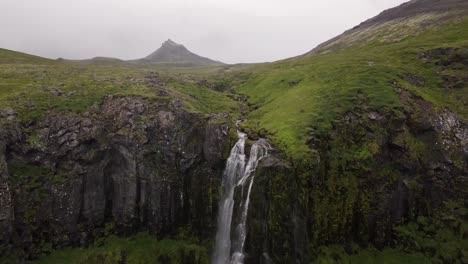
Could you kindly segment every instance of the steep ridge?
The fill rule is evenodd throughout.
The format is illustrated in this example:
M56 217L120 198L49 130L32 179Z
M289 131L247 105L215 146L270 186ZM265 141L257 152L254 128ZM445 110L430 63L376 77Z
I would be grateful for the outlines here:
M394 41L427 30L427 28L453 19L462 17L468 14L468 3L463 0L412 0L397 7L386 10L377 16L368 20L336 37L329 40L321 44L304 55L311 55L342 49L357 44L372 41Z

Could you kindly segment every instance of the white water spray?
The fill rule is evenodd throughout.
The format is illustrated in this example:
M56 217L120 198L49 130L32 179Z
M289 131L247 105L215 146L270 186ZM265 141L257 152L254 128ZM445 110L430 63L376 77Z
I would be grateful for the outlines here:
M254 180L255 171L260 160L268 155L268 150L270 147L267 141L262 138L253 144L250 153L249 159L246 167L245 162L245 144L247 137L245 133L238 132L239 139L233 148L227 161L223 179L224 194L220 203L218 218L218 228L216 238L215 250L212 259L212 264L242 264L244 257L243 249L246 236L246 226L250 196ZM247 182L249 183L246 199L241 201L240 207L242 211L241 219L236 229L237 237L233 253L231 258L231 229L234 201L234 194L236 186L242 186L242 190Z

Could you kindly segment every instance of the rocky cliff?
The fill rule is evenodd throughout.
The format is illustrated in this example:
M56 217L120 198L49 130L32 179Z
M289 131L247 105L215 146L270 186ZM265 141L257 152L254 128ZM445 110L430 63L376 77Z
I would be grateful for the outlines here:
M290 162L280 153L276 153L261 163L254 187L249 218L248 263L308 263L317 257L320 246L338 244L347 245L351 253L351 244L382 248L398 243L399 234L394 228L419 219L442 217L438 221L447 223L459 221L466 215L463 210L468 188L466 176L468 172L467 160L468 124L446 109L436 110L433 105L394 83L394 88L404 105L404 111L401 116L365 107L365 97L356 102L356 108L336 120L331 131L327 135L311 134L308 145L316 153L304 163ZM447 203L453 203L455 213L445 211ZM451 249L458 251L457 247L452 244ZM445 261L456 261L456 257Z
M112 233L128 235L145 229L159 237L169 236L188 226L201 238L211 239L215 230L219 189L226 156L233 141L229 135L229 123L224 115L212 115L208 118L186 112L175 104L151 101L137 97L108 96L97 108L82 114L50 114L39 121L26 124L17 122L14 111L3 111L1 160L0 224L3 231L0 240L3 252L20 248L25 257L38 256L46 247L85 246L97 238ZM277 150L260 163L251 199L246 250L248 263L309 261L316 252L309 246L357 242L363 245L388 246L395 238L393 227L419 217L433 215L446 201L463 199L467 185L465 177L467 173L466 159L468 134L467 125L449 110L436 111L432 105L395 84L394 88L406 106L403 116L359 106L336 121L331 133L324 135L312 135L308 145L316 154L303 164L294 162Z
M223 115L213 115L208 118L189 113L175 105L146 100L138 97L118 97L108 96L97 108L82 114L50 114L39 121L26 124L17 122L14 111L6 111L2 120L0 167L0 224L2 231L0 240L3 251L10 248L21 249L25 256L34 256L40 253L45 245L60 247L69 245L83 246L106 232L130 234L140 230L148 230L160 237L175 233L179 227L191 227L199 235L205 237L211 235L216 217L218 191L226 154L230 147L229 126Z

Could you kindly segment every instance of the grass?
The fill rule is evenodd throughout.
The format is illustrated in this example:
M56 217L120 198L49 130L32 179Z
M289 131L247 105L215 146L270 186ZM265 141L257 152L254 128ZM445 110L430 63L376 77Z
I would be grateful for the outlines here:
M0 48L0 64L10 64L14 63L31 64L52 64L55 62L52 60L32 55L27 54L4 49Z
M102 240L100 245L95 245L88 248L71 248L55 251L48 255L31 262L33 264L69 264L102 263L114 264L123 263L134 264L155 263L182 263L183 259L187 258L197 263L209 263L209 257L207 249L202 246L197 245L190 241L172 240L165 239L163 240L158 240L146 233L140 233L133 237L125 238L112 236ZM125 258L127 262L123 262Z
M146 82L145 78L153 73L153 69L81 65L62 63L57 63L48 65L40 64L32 64L14 63L12 64L0 64L0 108L13 108L18 112L21 119L26 120L32 120L40 118L51 111L80 113L86 111L92 106L100 103L105 96L112 95L118 95L141 96L152 100L167 101L178 99L188 111L206 114L217 112L227 112L235 115L238 109L238 105L229 94L215 91L206 87L199 86L197 82L201 77L196 75L190 78L176 72L159 72L164 84L159 87L154 87ZM160 89L167 91L167 96L157 94ZM54 91L59 91L64 94L54 95Z
M276 145L280 146L292 157L300 159L308 156L309 150L306 145L310 132L321 133L329 130L332 122L337 116L352 110L363 98L370 108L380 111L401 111L402 107L397 94L393 89L392 82L397 81L402 86L432 103L437 109L448 108L466 120L468 116L468 112L465 106L468 98L467 85L457 90L443 89L442 80L438 71L442 70L433 63L426 63L417 56L422 52L439 48L458 47L468 47L468 18L460 21L433 28L415 36L410 36L396 42L383 42L376 40L364 46L356 46L330 53L314 56L277 62L273 64L250 69L253 73L250 79L236 88L239 93L248 95L252 103L261 106L249 115L249 120L244 126L246 130L262 128L267 129ZM405 81L402 76L408 73L422 77L426 84L424 88L416 87ZM451 74L462 74L467 71L458 71Z
M402 252L401 250L393 249L385 249L381 251L374 249L361 249L353 254L347 254L342 246L321 247L319 257L312 263L317 264L371 264L375 263L390 264L398 264L402 263L411 264L429 264L433 263L431 259L422 254L416 253L411 254Z

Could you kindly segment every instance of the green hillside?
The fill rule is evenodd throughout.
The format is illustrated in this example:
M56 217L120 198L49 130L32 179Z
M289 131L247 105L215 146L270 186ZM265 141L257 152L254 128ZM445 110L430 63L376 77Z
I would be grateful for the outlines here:
M238 107L233 95L215 91L209 88L210 85L224 85L225 80L202 72L190 75L177 72L177 70L159 70L151 68L79 65L72 63L55 63L43 64L41 59L31 56L34 60L24 62L22 54L7 51L12 57L9 63L0 64L0 107L4 108L9 107L18 112L21 119L28 120L39 118L49 111L70 112L80 113L101 102L104 96L113 95L125 95L142 96L150 99L167 101L178 100L184 107L192 112L198 112L206 114L217 112L227 112L236 115Z
M24 64L49 64L55 62L52 60L48 59L37 56L31 55L24 53L9 50L0 48L0 64L9 64L13 63Z
M394 90L395 82L432 103L437 108L448 108L466 120L468 116L467 106L468 90L466 63L466 55L468 51L468 18L454 20L413 36L408 36L397 41L382 42L378 39L334 52L278 62L265 66L251 69L253 73L251 78L236 89L241 93L248 95L252 103L261 106L250 114L245 129L254 129L265 128L279 146L283 146L292 156L302 156L309 151L306 144L310 134L325 133L331 126L331 122L338 115L351 111L357 104L365 103L368 107L382 112L389 111L398 112L403 110L397 94ZM456 52L462 54L465 59L449 67L441 67L441 62L457 58ZM422 54L439 51L441 55L426 63ZM454 82L454 87L446 87L444 80L450 79ZM414 80L420 80L423 84L420 88ZM452 54L443 51L452 50L457 51Z

